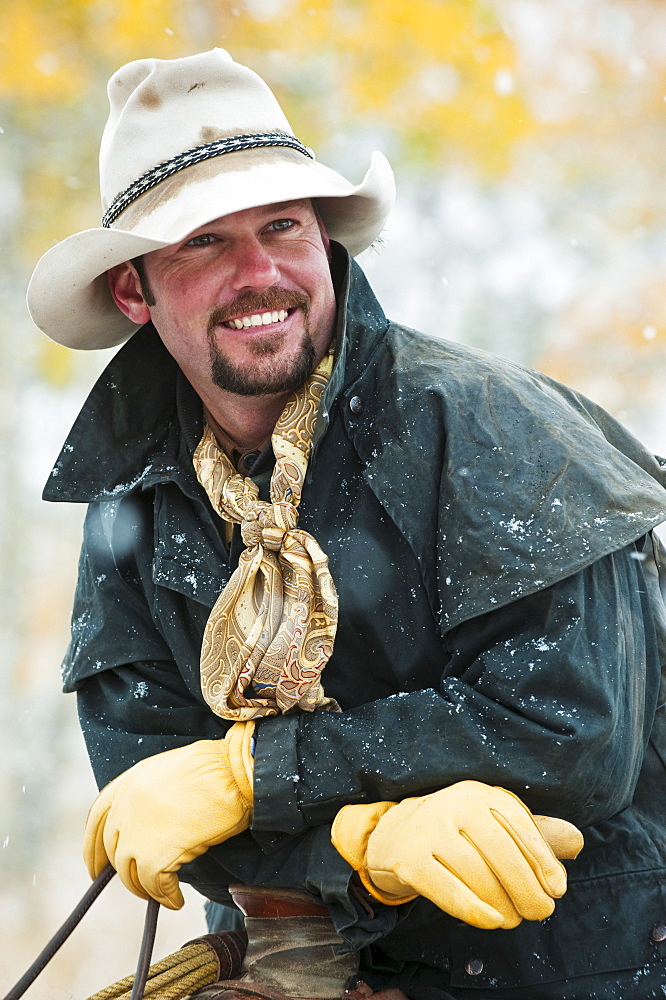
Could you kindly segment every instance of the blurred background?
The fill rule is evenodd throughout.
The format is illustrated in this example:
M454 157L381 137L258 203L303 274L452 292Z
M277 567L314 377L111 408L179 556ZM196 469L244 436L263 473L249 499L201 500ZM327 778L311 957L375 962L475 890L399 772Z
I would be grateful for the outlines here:
M612 411L656 452L666 453L666 214L664 121L666 116L666 4L659 0L5 0L0 28L0 439L0 526L2 610L0 702L0 994L16 981L89 884L80 856L83 822L95 789L77 724L74 698L60 695L59 664L66 644L83 509L42 503L41 487L81 403L112 352L73 353L53 344L33 327L24 308L25 289L34 263L49 246L78 230L99 225L97 150L107 111L105 81L123 62L148 56L171 58L220 45L261 74L277 93L297 136L316 149L318 158L358 182L375 147L385 151L397 172L398 204L380 247L366 252L361 260L389 316L424 331L508 355L578 388ZM80 1000L134 970L145 906L113 883L27 997ZM184 911L162 915L155 955L161 957L204 929L201 898L189 891Z

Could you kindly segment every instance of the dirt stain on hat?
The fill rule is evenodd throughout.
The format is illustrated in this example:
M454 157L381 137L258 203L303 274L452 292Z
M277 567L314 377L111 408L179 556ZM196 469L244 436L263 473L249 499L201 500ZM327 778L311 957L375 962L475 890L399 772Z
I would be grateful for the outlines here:
M155 109L161 106L162 102L162 99L153 87L145 87L140 89L138 96L138 103L143 107L147 109Z

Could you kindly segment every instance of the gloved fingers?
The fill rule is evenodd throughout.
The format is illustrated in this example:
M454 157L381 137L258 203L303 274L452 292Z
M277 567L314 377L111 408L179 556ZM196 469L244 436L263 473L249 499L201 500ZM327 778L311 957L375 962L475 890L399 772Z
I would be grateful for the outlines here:
M518 926L526 914L516 908L515 902L507 891L503 883L485 857L463 836L459 838L454 848L447 843L444 850L433 851L433 861L445 868L477 897L502 915L503 921L501 926L508 929Z
M554 898L560 898L566 891L566 870L557 860L550 846L540 833L531 812L518 796L508 790L495 786L492 790L493 798L489 805L489 811L496 821L508 832L530 864L545 891Z
M168 872L163 870L156 873L150 882L150 895L168 909L175 910L181 909L184 905L184 898L180 889L178 875L174 872Z
M494 873L520 916L530 920L542 920L551 915L554 909L553 896L557 894L544 886L541 871L528 848L500 824L477 824L473 831L462 830L461 835ZM474 879L474 866L462 868L457 860L455 866L462 879ZM556 887L558 897L566 890L566 872ZM553 864L562 867L551 854ZM447 849L447 860L451 857Z
M184 905L184 901L176 875L156 868L154 862L135 858L129 854L118 851L118 875L126 889L139 898L147 900L151 897L167 908L174 910L180 909Z
M458 919L482 929L494 929L504 926L504 915L496 908L481 898L438 858L436 862L431 864L418 871L403 872L402 866L398 867L398 877L415 891L429 899L445 912ZM369 873L373 883L379 888L383 888L384 880L382 876L389 873L379 872L373 869ZM389 887L385 891L392 891Z
M433 866L442 866L486 904L491 906L503 916L503 928L511 928L517 926L526 914L518 911L511 897L489 861L464 834L457 837L451 836L444 839L432 850Z
M137 862L132 852L128 850L125 845L121 845L115 852L115 858L112 862L122 883L128 891L142 899L147 900L150 895L143 883L137 868Z
M535 824L557 858L564 859L575 859L584 846L584 837L578 828L569 822L555 817L539 815L533 815Z
M509 810L498 810L491 808L490 812L514 842L521 855L529 865L546 893L553 898L560 898L567 890L567 875L563 865L558 861L549 845L542 836L530 812L525 807L522 815L513 816Z

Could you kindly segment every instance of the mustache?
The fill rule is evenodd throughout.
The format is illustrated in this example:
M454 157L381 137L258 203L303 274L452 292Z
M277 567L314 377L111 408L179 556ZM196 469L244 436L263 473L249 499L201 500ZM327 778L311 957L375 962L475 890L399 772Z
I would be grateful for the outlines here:
M233 300L224 306L216 308L211 312L208 322L208 329L209 335L216 326L239 316L254 313L272 312L302 307L307 318L309 307L309 298L303 293L295 290L272 287L260 293L250 291L242 292Z

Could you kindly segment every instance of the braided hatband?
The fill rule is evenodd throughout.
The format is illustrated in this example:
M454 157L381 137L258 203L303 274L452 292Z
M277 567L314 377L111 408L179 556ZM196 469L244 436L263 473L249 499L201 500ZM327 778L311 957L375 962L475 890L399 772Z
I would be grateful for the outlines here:
M182 153L151 168L116 197L102 218L102 226L108 228L126 208L140 196L180 170L213 157L254 148L267 147L289 147L314 160L314 155L300 140L286 133L276 132L235 136L195 147Z

